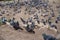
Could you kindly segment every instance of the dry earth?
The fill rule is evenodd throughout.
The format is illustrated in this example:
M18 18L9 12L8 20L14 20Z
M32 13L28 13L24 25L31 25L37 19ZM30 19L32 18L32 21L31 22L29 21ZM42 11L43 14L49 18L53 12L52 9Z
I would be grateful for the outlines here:
M51 35L55 37L59 34L55 32L56 31L50 30L45 28L40 30L38 28L33 30L36 32L35 34L29 33L24 29L24 30L19 32L17 29L17 31L12 28L9 28L11 27L7 25L4 25L0 26L0 40L44 40L42 36L42 33L45 33ZM8 19L14 17L17 18L15 19L19 21L21 27L23 28L23 26L21 25L23 25L20 19L20 17L22 17L26 19L27 18L31 16L27 14L28 15L23 14L25 13L24 9L25 11L25 7L23 6L22 5L21 12L22 13L18 13L14 16L12 15L13 11L12 11L13 9L8 10L12 12L12 13L8 16L7 17L5 13L3 16L6 16ZM52 7L54 10L54 12L56 16L59 15L58 12L59 9L56 8L57 5L60 5L60 0L48 0L50 1L50 5L51 3L53 7ZM60 22L57 24L56 24L58 28L59 33L60 31ZM56 17L52 18L52 19L53 23L54 21ZM55 1L55 4L53 4L53 1ZM5 8L0 8L1 9L3 10ZM35 7L34 9L36 10ZM8 7L7 9L9 9ZM0 15L0 17L1 17L1 16ZM41 16L41 18L42 18L42 17Z

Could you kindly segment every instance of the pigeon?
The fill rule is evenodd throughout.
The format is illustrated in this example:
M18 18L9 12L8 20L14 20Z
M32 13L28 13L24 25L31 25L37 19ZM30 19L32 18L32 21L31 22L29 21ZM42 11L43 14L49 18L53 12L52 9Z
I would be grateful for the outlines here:
M56 38L50 35L48 35L44 33L42 35L44 39L45 40L58 40Z
M27 21L26 21L22 18L20 18L24 25L25 24L27 23Z
M26 28L25 28L28 32L32 33L36 33L35 32L34 30L35 26L33 22L31 24L27 24Z

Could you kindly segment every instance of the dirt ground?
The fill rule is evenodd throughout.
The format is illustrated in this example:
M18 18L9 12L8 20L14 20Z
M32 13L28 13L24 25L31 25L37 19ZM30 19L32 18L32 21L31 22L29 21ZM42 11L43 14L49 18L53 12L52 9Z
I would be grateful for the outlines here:
M8 16L6 16L7 13L2 16L4 16L8 18L9 19L13 17L17 18L15 19L19 21L20 25L24 30L22 31L15 30L9 26L8 25L4 25L0 26L0 40L44 40L42 36L42 33L45 33L51 35L55 37L59 34L55 32L55 31L44 28L44 29L39 30L39 28L35 29L34 28L35 34L29 33L24 29L22 25L23 25L20 19L20 17L26 18L25 19L30 17L31 15L26 14L28 15L23 14L25 13L24 9L25 11L25 7L23 5L21 9L20 8L21 12L22 13L18 13L14 16L12 15L13 11L12 10L14 9L10 9L10 11L8 7L7 9L9 10L11 14ZM52 19L53 23L54 21L57 15L58 16L59 15L58 10L60 11L60 10L55 7L60 5L60 0L48 0L50 1L50 5L51 3L53 7L52 7L54 10L54 12L56 16L53 18ZM59 33L60 31L60 22L57 24L56 23ZM54 1L57 3L53 4L53 2ZM3 10L5 8L0 8L1 9ZM1 19L1 15L0 17ZM41 18L42 18L42 17L41 16Z

